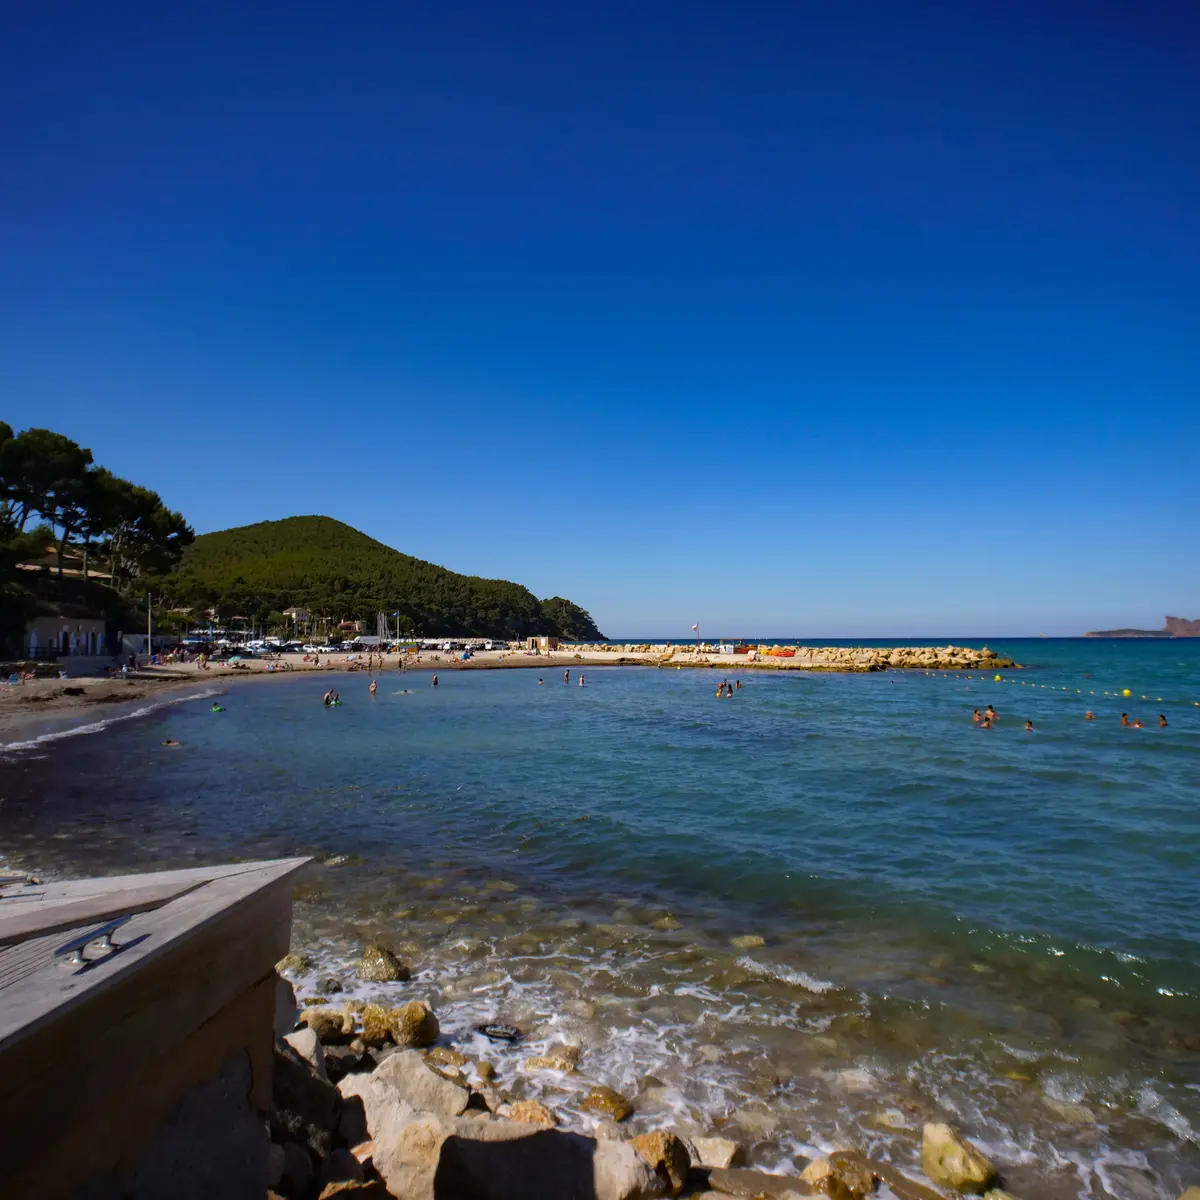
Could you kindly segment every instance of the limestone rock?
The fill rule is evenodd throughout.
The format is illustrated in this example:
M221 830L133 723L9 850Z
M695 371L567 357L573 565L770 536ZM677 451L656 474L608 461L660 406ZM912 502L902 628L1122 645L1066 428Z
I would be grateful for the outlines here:
M845 1196L857 1198L869 1195L876 1190L877 1176L872 1164L859 1153L852 1151L839 1151L830 1155L831 1179L835 1182L828 1188L830 1196L838 1194L839 1189Z
M618 1122L625 1120L634 1111L631 1102L613 1089L603 1085L599 1085L591 1090L582 1102L582 1107L587 1110L613 1119Z
M424 1047L432 1045L436 1040L440 1032L440 1026L437 1018L428 1004L422 1001L412 1001L397 1009L392 1010L390 1014L390 1027L392 1038L399 1047Z
M742 935L729 938L730 946L739 949L751 949L765 946L765 939L758 935Z
M390 1039L391 1031L390 1011L377 1004L368 1004L363 1009L359 1017L361 1028L360 1038L367 1046L381 1046Z
M321 1164L320 1181L325 1184L349 1181L360 1182L364 1180L364 1171L360 1161L347 1149L339 1148L331 1151Z
M394 1090L398 1096L415 1110L453 1117L465 1112L471 1095L470 1090L463 1081L443 1075L432 1068L418 1052L410 1050L391 1055L377 1068L372 1077L376 1083Z
M1190 1186L1180 1195L1179 1200L1200 1200L1200 1187L1194 1186Z
M275 1046L272 1080L271 1140L283 1145L290 1141L303 1143L319 1157L327 1153L331 1144L331 1135L337 1125L338 1092L329 1082L318 1077L310 1063L303 1059L287 1043L277 1042Z
M554 1115L546 1106L535 1100L523 1100L512 1103L507 1114L510 1120L526 1123L544 1128L554 1128L559 1123Z
M475 1069L478 1077L483 1083L490 1083L496 1078L496 1069L492 1063L485 1061L480 1061L476 1063Z
M281 1038L295 1029L299 1016L299 1011L293 986L289 981L277 975L276 984L274 1019L274 1033L276 1038Z
M1084 1105L1060 1100L1050 1096L1042 1096L1043 1103L1063 1121L1070 1124L1083 1125L1093 1125L1097 1123L1097 1116L1091 1109Z
M528 1071L537 1070L556 1070L566 1074L573 1074L576 1069L575 1063L557 1056L547 1055L543 1056L532 1056L523 1061L523 1069Z
M274 1143L270 1143L268 1148L267 1171L267 1186L272 1189L278 1186L282 1178L285 1156L283 1147Z
M599 1142L578 1134L499 1119L448 1118L427 1114L417 1114L391 1131L384 1144L377 1143L373 1162L393 1195L410 1200L437 1200L449 1196L486 1196L490 1200L528 1200L536 1196L587 1196L591 1200L650 1200L663 1194L662 1182L627 1142Z
M691 1163L690 1154L682 1139L672 1132L660 1130L636 1136L630 1140L635 1150L667 1186L670 1196L678 1196L685 1186Z
M381 1180L361 1181L348 1180L328 1183L320 1193L319 1200L392 1200L385 1185Z
M314 1029L309 1026L288 1034L283 1039L302 1058L309 1062L318 1076L323 1079L328 1079L323 1048Z
M288 971L299 972L307 970L311 964L309 956L302 953L290 953L276 963L276 970L280 972Z
M433 1046L425 1054L426 1061L437 1066L445 1066L464 1067L469 1065L473 1061L466 1055L450 1047L438 1046Z
M289 1195L302 1196L306 1194L311 1186L314 1174L311 1160L307 1151L295 1142L289 1142L284 1145L284 1163L280 1182L281 1186Z
M321 1043L331 1043L353 1034L353 1019L340 1010L326 1007L306 1008L300 1015L301 1023L313 1030Z
M970 1194L983 1194L996 1174L994 1166L968 1141L958 1135L946 1124L928 1123L924 1126L922 1145L922 1167L928 1177L936 1184L954 1190Z
M731 1168L711 1170L709 1178L710 1189L737 1197L783 1196L790 1192L804 1193L808 1186L801 1180L793 1176L774 1175L750 1169Z
M360 979L372 982L399 982L408 981L411 977L411 971L399 958L389 950L377 944L369 944L364 950L362 957L356 964L356 969Z
M742 1158L742 1150L738 1143L730 1139L715 1137L693 1137L687 1140L690 1154L693 1164L701 1167L727 1169L738 1165Z

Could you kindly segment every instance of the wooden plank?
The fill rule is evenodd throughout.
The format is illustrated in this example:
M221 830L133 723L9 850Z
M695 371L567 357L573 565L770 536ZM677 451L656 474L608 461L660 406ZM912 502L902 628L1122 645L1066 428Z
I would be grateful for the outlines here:
M47 1153L54 1130L87 1117L124 1079L169 1055L180 1042L240 994L272 975L273 964L289 947L292 878L306 859L279 862L249 874L215 881L159 909L133 918L121 931L122 951L79 972L55 964L13 984L6 992L0 1016L0 1077L22 1081L19 1088L0 1090L0 1128L24 1156Z
M19 903L0 898L0 948L17 944L29 938L75 930L127 914L150 911L205 885L205 880L191 883L151 884L68 900L45 900L35 903Z
M45 882L23 890L39 892L48 901L77 899L88 896L103 895L129 888L160 884L168 885L206 882L259 870L287 860L258 860L244 863L226 864L174 870ZM7 894L0 894L0 901L10 898Z
M121 930L116 942L123 949L84 968L72 968L59 963L6 990L4 1007L0 1008L0 1056L11 1038L45 1018L61 1019L66 1010L115 985L120 977L140 972L160 956L176 956L188 939L196 937L209 926L229 921L228 910L244 906L260 891L271 891L295 874L309 859L279 860L259 866L256 870L218 879L152 911L136 916ZM290 881L286 890L290 910Z

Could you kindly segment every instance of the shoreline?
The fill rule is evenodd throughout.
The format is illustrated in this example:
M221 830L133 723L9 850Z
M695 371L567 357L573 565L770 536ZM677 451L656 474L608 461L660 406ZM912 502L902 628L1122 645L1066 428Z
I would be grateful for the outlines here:
M202 672L190 663L141 667L127 678L120 675L32 680L0 689L0 748L20 735L71 715L125 715L122 706L187 689L250 679L293 678L304 673L344 675L358 672L378 675L520 669L547 671L629 667L719 670L727 674L761 671L795 671L811 673L865 673L891 669L981 671L1022 669L1019 664L991 652L958 647L798 647L793 658L778 657L756 649L747 654L726 654L669 645L603 645L579 646L544 654L521 651L480 651L464 662L452 652L423 653L417 661L386 656L383 666L368 669L362 655L337 655L318 665L302 661L304 655L282 655L273 660L247 659L237 666L214 664Z

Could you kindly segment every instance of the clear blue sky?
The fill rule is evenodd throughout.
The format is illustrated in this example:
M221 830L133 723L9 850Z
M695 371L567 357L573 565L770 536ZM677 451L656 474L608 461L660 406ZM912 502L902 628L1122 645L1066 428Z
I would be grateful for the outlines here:
M63 4L8 5L0 33L0 418L65 431L114 470L156 488L201 531L294 514L329 513L408 553L582 602L608 633L683 636L697 619L708 632L848 635L1067 633L1200 614L1200 16L1195 3L691 3Z

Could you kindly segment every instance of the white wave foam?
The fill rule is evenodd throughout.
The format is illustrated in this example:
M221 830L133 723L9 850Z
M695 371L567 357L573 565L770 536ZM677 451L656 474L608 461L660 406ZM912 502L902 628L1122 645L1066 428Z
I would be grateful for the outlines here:
M801 970L779 965L769 965L761 963L748 956L744 956L736 960L736 965L752 973L802 988L818 994L839 989L839 985L831 981L820 980Z
M132 711L108 717L102 720L45 733L31 739L0 745L0 754L4 754L31 749L66 738L99 732L117 723L147 715L157 710L174 705L212 697L223 693L220 689L207 689L200 692L168 698Z

